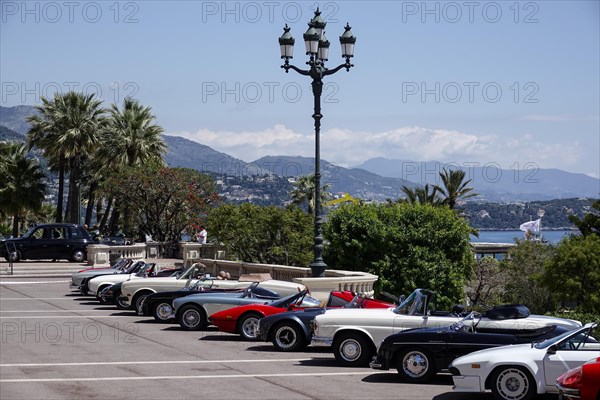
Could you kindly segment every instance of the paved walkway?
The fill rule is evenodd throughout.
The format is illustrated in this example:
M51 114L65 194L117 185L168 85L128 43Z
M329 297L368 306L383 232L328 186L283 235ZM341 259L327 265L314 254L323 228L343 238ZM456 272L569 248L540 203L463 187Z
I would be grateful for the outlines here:
M12 276L10 265L5 259L0 259L0 279L11 278L37 277L41 276L48 277L69 277L74 273L83 269L91 268L85 262L81 263L77 263L60 260L54 262L51 260L28 260L15 263L12 264ZM147 262L155 262L161 265L172 265L184 263L182 259L177 259L161 258L159 259L148 259Z

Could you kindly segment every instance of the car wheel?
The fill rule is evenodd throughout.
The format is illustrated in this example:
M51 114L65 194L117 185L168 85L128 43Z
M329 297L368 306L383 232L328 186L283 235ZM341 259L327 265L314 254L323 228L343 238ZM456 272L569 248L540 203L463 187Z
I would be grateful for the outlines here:
M500 400L528 400L534 398L537 392L535 381L527 369L519 366L505 366L496 369L491 376L490 384L492 393L495 399Z
M17 249L17 251L9 253L5 258L8 262L12 261L13 262L19 262L22 258L22 254Z
M72 255L71 257L71 261L74 262L83 262L85 259L85 255L84 251L80 250L75 250Z
M206 318L203 311L196 305L189 304L184 306L183 306L177 316L177 320L181 327L186 330L199 330L206 326Z
M341 365L351 367L361 367L366 366L376 353L374 347L368 338L361 334L352 332L347 333L342 333L334 342L333 349L335 358Z
M100 303L105 305L109 304L108 302L103 299L100 295L102 291L110 285L104 285L99 287L97 293L96 292L96 297L100 302Z
M133 310L137 310L141 309L142 303L148 295L152 294L151 292L145 291L144 292L138 293L134 295L131 303L131 307Z
M115 297L115 304L118 309L122 310L126 310L131 308L131 306L127 303L124 302L119 299L120 296L116 296L118 297Z
M161 301L156 304L153 308L152 314L155 320L159 322L168 322L172 317L173 309L171 303L166 301Z
M297 351L302 349L308 345L304 333L298 325L294 323L287 323L283 322L274 327L273 332L272 343L277 350L288 352Z
M424 350L416 348L411 348L403 351L398 355L396 364L398 373L404 381L415 383L423 383L429 381L436 372L435 366L433 360L428 352Z
M258 325L259 320L262 316L262 315L254 313L243 315L238 324L238 331L242 338L246 340L256 340L257 338L256 332Z

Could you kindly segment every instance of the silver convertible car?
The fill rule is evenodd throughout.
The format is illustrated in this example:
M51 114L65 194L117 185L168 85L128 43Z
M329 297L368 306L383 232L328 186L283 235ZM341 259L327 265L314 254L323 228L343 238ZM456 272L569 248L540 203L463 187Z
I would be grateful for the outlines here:
M239 306L254 304L270 304L279 299L279 296L266 296L257 294L255 290L260 283L254 282L242 292L216 293L200 293L178 298L173 301L174 315L181 327L187 330L198 330L204 328L209 324L208 317L217 312ZM295 306L303 308L310 307L317 307L321 301L309 296L304 296L301 303ZM288 296L289 297L298 295L298 293Z
M407 329L424 327L437 328L448 326L458 321L462 316L462 309L457 308L452 311L434 311L430 305L431 299L434 293L425 289L416 289L409 297L400 302L398 306L385 309L329 309L314 319L312 326L312 345L321 345L332 346L336 361L345 366L367 366L369 361L375 356L377 347L387 336ZM530 314L529 310L524 305L502 305L487 311L478 324L478 332L509 333L516 330L520 331L533 330L550 325L562 326L568 329L574 329L582 326L579 321Z

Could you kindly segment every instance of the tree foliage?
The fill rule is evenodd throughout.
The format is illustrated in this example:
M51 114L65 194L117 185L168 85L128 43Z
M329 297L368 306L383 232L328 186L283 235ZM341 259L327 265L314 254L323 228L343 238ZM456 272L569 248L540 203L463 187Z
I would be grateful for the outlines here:
M544 264L553 257L555 248L553 246L536 241L524 240L519 240L514 247L509 250L507 257L501 263L502 267L506 272L506 276L504 302L525 304L533 313L542 313L554 309L555 305L551 291L543 284Z
M579 311L600 314L600 237L594 233L586 236L575 236L562 240L557 247L555 256L546 262L544 282L551 292L562 302L575 302L576 307Z
M104 182L100 189L103 194L116 199L126 206L130 207L133 216L137 222L139 233L151 234L156 241L177 240L184 229L197 227L203 224L209 209L215 206L218 201L218 196L214 188L214 183L210 177L192 169L176 168L170 168L155 164L142 167L130 167L116 173Z
M38 211L42 208L42 204L44 199L46 190L45 175L36 159L28 158L26 152L25 145L12 142L0 142L0 215L5 214L13 217L13 223L12 236L19 236L19 223L29 211Z
M579 230L583 236L587 236L593 234L600 235L600 199L596 199L592 204L590 212L586 213L583 218L580 218L575 215L569 215L569 221L575 225Z
M391 205L351 204L345 205L330 213L324 231L326 240L330 241L326 249L326 262L331 268L368 271L379 276L378 289L400 294L406 294L419 287L434 290L438 296L438 306L449 306L462 300L464 280L471 270L472 256L469 241L470 226L447 207L435 207L425 204L396 203Z
M446 205L451 209L455 209L458 201L460 200L477 196L478 194L472 192L473 188L467 186L472 180L470 179L465 181L465 171L461 170L453 170L444 168L439 174L443 184L443 186L435 185L434 187L440 194L442 198L442 204Z
M210 235L215 238L225 246L229 255L237 258L242 261L272 264L301 266L306 267L313 257L311 252L313 219L298 207L294 206L283 208L272 206L263 207L251 204L241 205L221 205L210 212L208 219L207 228Z
M472 275L466 286L466 295L470 303L473 307L482 311L490 306L501 303L504 293L504 284L507 278L506 272L502 269L499 261L492 257L484 257L474 262L474 270Z
M298 177L295 183L293 183L294 189L289 193L293 204L301 206L306 203L309 216L310 215L314 215L316 186L315 183L315 174L303 176ZM322 204L329 200L331 196L329 192L332 184L328 183L321 186L320 193L320 203Z

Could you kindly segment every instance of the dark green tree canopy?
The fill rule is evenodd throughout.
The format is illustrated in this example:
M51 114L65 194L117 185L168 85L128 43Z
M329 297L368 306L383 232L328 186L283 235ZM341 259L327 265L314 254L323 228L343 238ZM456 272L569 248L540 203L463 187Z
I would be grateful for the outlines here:
M592 204L590 212L586 213L582 219L574 215L569 215L569 221L573 223L579 230L583 236L587 236L593 234L600 235L600 199L596 199Z
M306 267L312 259L312 250L311 252L313 219L298 207L294 206L283 208L272 206L263 207L251 204L235 205L220 205L210 212L207 227L209 234L226 247L229 255L246 262L299 266Z
M438 306L449 306L463 300L463 283L471 270L472 258L469 235L470 228L466 222L447 207L435 207L425 204L396 203L390 205L358 204L345 205L330 213L324 231L326 240L330 243L326 249L326 263L331 267L339 269L368 271L379 276L378 289L398 294L408 294L416 288L428 288L438 293Z

